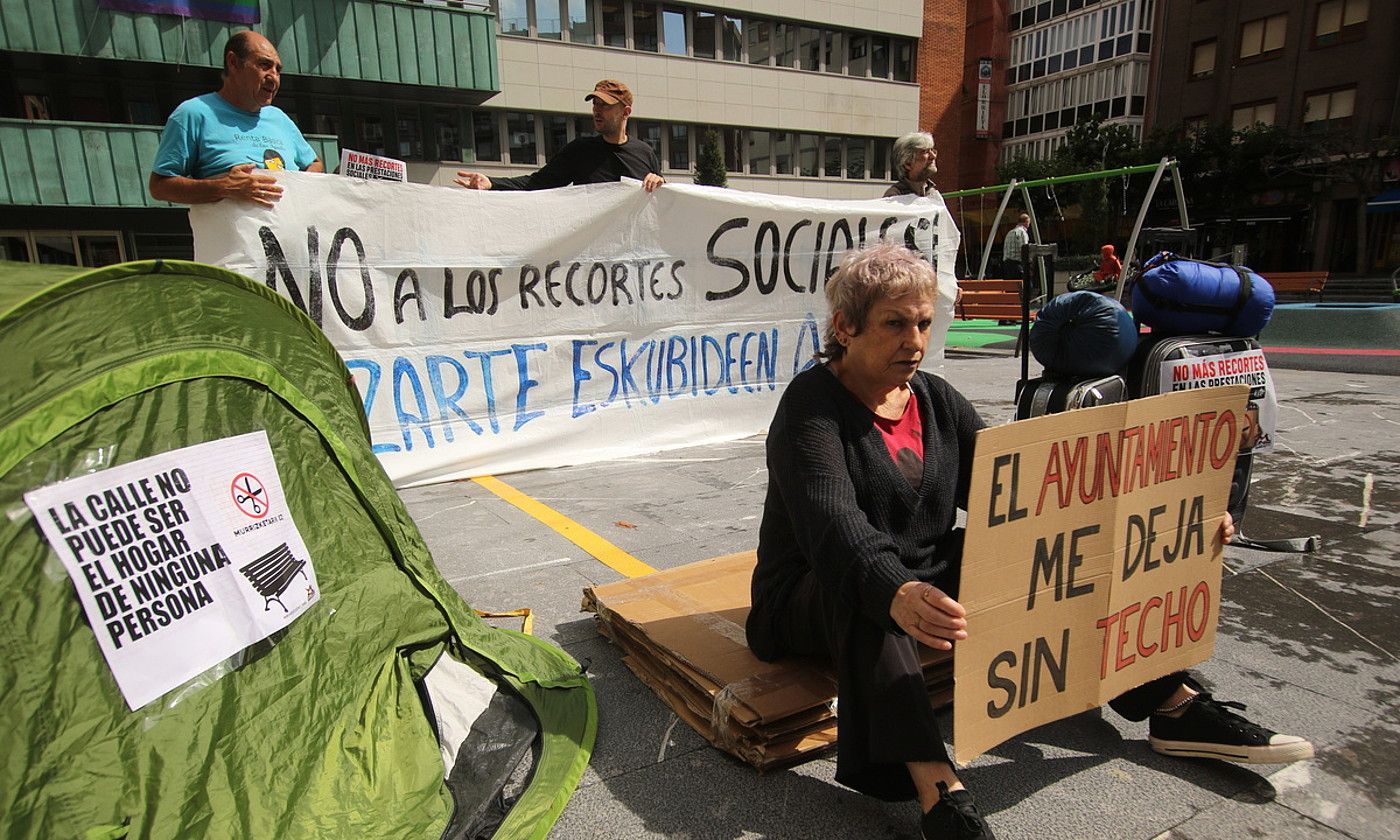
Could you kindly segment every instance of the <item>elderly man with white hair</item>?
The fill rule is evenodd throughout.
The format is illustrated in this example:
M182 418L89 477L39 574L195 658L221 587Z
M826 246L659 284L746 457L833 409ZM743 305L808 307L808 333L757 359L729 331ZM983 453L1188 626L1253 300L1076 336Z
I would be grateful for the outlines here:
M902 176L884 193L885 197L908 195L924 196L936 188L932 178L937 172L937 153L932 135L927 132L911 132L899 138L894 144L892 155L896 170Z

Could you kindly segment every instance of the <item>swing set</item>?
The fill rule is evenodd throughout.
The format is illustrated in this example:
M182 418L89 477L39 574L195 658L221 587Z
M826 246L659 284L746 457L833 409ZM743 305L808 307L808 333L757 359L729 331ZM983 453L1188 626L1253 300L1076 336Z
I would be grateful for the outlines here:
M1010 183L943 193L944 200L958 199L960 229L966 230L964 200L975 196L979 199L979 221L981 217L982 200L985 196L1001 193L1000 203L990 226L981 229L993 232L985 240L976 279L986 279L986 272L1001 220L1013 195L1019 190L1030 224L1030 240L1033 245L1042 243L1039 224L1031 194L1031 188L1044 187L1061 222L1065 217L1054 190L1055 185L1118 178L1123 178L1123 216L1127 215L1128 178L1133 175L1152 172L1152 179L1140 205L1124 255L1126 260L1133 259L1151 203L1164 177L1170 173L1178 208L1181 232L1190 232L1188 211L1178 163L1175 159L1164 157L1156 164L1148 164L1022 181L1013 179ZM1120 275L1113 297L1121 300L1128 272L1125 265L1125 271ZM964 264L970 266L969 237L963 236ZM1044 272L1043 262L1037 270Z

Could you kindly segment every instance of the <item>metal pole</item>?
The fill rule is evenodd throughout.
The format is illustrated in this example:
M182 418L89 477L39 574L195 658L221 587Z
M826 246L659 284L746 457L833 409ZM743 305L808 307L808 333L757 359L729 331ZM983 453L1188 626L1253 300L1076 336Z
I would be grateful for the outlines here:
M1180 168L1178 162L1172 161L1171 172L1174 189L1179 208L1180 223L1183 230L1190 230L1189 214L1183 185L1180 174Z
M1160 164L1144 164L1114 169L1047 177L1042 179L1019 181L1014 184L1028 188L1131 175L1154 171ZM986 193L1000 192L1010 186L1009 183L942 193L944 198L963 197Z
M985 279L986 270L992 249L995 243L995 238L997 227L1012 194L1020 182L1013 178L1003 196L993 222L990 227L990 234L987 238L978 272L977 279Z
M1029 189L1022 183L1021 190L1026 213L1030 218L1030 243L1038 245L1043 243L1038 227L1038 222ZM1022 268L1023 282L1028 282L1031 276L1044 278L1044 258L1036 257L1033 276L1029 270L1032 266L1026 265ZM1045 288L1040 290L1042 295L1048 295L1048 283Z
M1152 199L1164 173L1170 167L1175 167L1175 161L1167 157L1163 157L1157 166L1155 173L1139 210L1124 257L1131 263L1135 255L1135 247ZM1124 270L1120 272L1115 291L1115 299L1121 302L1124 285L1128 271L1126 264Z

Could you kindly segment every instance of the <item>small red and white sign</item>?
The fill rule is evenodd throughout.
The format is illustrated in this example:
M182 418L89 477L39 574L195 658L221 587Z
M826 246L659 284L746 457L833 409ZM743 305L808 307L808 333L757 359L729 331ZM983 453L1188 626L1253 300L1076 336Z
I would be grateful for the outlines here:
M231 483L230 490L235 504L241 512L253 519L262 519L270 512L269 494L260 480L251 473L244 472L238 474Z

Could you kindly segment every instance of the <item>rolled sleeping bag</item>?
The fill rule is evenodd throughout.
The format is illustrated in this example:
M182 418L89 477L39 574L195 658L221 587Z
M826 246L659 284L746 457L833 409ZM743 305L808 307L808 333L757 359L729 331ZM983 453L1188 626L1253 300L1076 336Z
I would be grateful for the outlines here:
M1113 374L1125 366L1137 348L1138 328L1131 313L1115 300L1091 291L1076 291L1056 296L1040 309L1030 332L1029 343L1032 356L1045 367L1047 375L1077 378L1101 377Z
M1250 337L1258 335L1270 319L1275 302L1275 293L1266 279L1246 267L1181 258L1171 254L1162 254L1150 260L1132 288L1133 312L1141 322L1164 334L1218 333L1229 336Z

